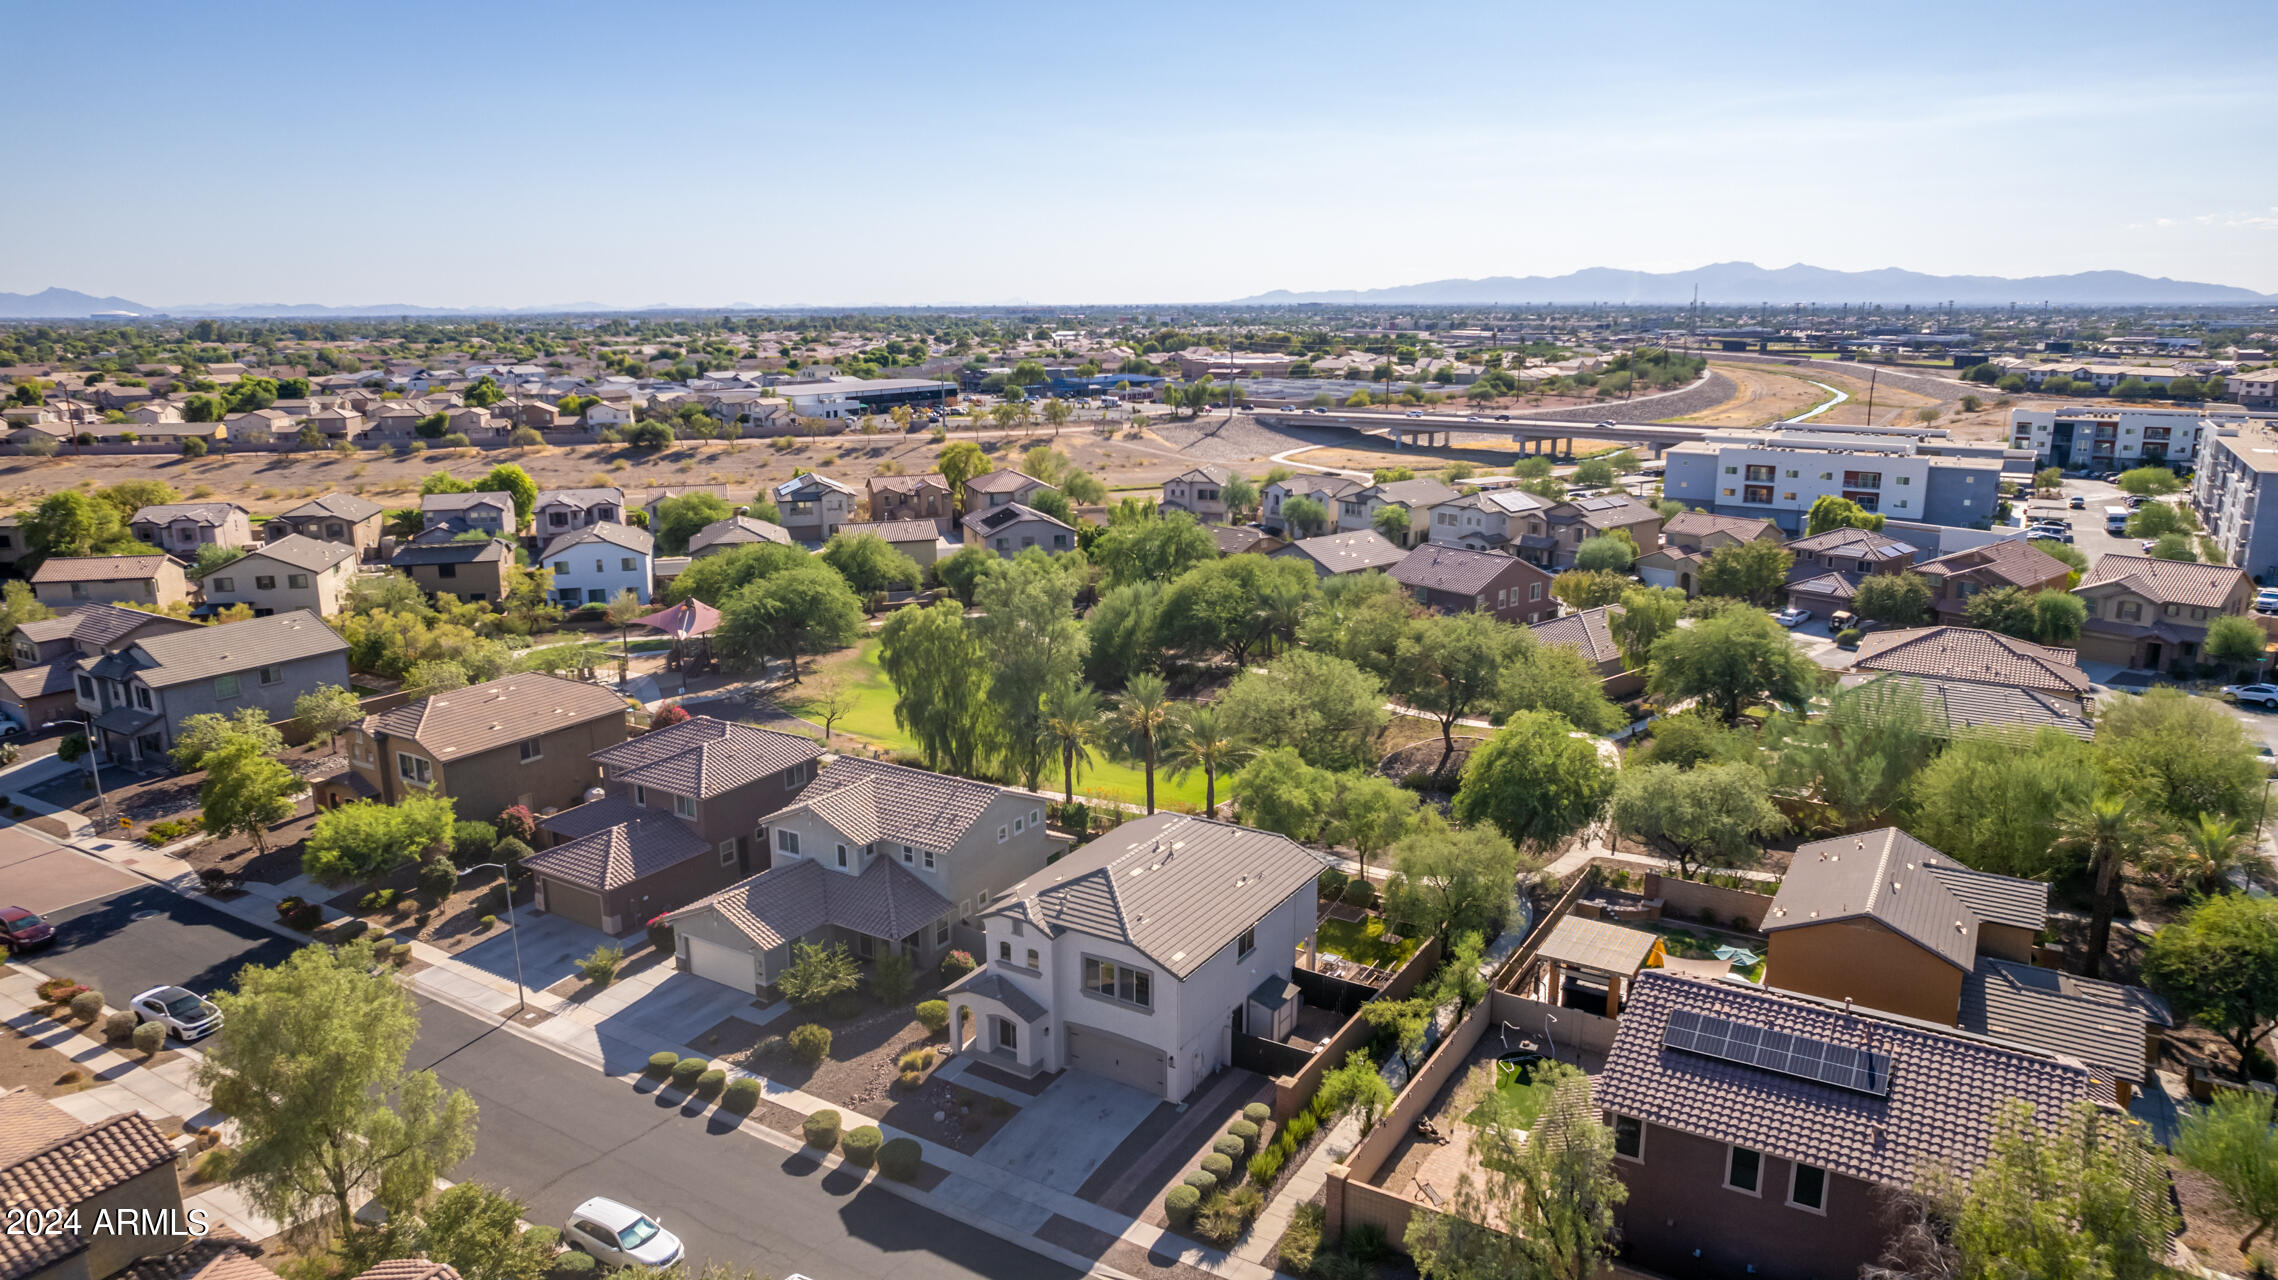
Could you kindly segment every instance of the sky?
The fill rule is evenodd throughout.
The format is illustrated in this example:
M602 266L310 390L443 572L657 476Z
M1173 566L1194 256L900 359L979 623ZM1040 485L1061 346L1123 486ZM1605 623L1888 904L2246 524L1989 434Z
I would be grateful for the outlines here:
M0 0L0 29L17 50L0 119L0 291L72 288L160 307L257 301L456 306L1202 302L1268 291L1383 287L1452 277L1561 273L1593 265L1668 271L1719 261L2017 276L2110 268L2278 292L2277 5L2266 3L1580 4L999 3L455 3L317 4Z

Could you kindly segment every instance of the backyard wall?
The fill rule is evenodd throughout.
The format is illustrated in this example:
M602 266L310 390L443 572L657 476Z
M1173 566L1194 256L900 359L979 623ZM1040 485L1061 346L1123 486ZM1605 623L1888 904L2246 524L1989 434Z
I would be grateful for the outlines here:
M1597 867L1593 865L1586 868L1566 885L1560 897L1535 923L1526 941L1499 967L1490 983L1491 988L1504 989L1531 964L1542 943L1546 940L1558 921L1573 910L1578 900L1596 881L1599 875Z
M1390 1110L1348 1155L1343 1164L1352 1179L1372 1182L1403 1139L1430 1107L1440 1091L1463 1068L1480 1040L1497 1022L1492 999L1478 1004L1444 1036L1430 1057L1397 1096Z
M1610 1050L1619 1021L1574 1008L1558 1007L1499 990L1490 997L1494 1019L1499 1023L1508 1023L1532 1035L1545 1032L1545 1014L1556 1016L1548 1031L1554 1056L1569 1061L1576 1050L1603 1056Z
M1357 1011L1310 1059L1302 1071L1275 1079L1274 1120L1278 1123L1291 1118L1310 1101L1324 1073L1342 1063L1350 1051L1367 1046L1375 1031ZM1438 938L1424 942L1401 969L1396 972L1380 993L1381 998L1396 1000L1405 998L1436 968L1441 950Z
M1713 913L1715 925L1726 926L1736 918L1744 920L1749 931L1760 931L1774 899L1768 895L1647 872L1644 876L1643 897L1663 901L1663 918L1667 920L1699 920L1704 910Z

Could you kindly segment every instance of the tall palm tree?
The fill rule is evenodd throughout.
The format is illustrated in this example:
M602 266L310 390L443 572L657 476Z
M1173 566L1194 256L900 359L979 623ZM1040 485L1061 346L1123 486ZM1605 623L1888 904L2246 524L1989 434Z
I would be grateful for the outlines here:
M1274 581L1261 588L1257 598L1255 615L1261 636L1266 642L1267 656L1272 658L1276 640L1293 641L1310 593L1307 586Z
M1207 703L1181 708L1176 716L1166 758L1169 775L1173 780L1180 780L1199 768L1204 774L1206 782L1206 815L1215 819L1215 779L1233 769L1254 755L1254 748L1236 737L1216 706Z
M2125 795L2099 793L2086 808L2059 820L2057 848L2085 856L2093 879L2093 898L2087 949L2081 968L2084 976L2098 977L2106 951L2124 865L2141 857L2153 842L2153 828L2137 812L2132 799Z
M1044 699L1042 722L1048 740L1061 756L1064 778L1064 803L1073 803L1073 779L1089 761L1089 748L1099 740L1103 725L1103 701L1091 685L1068 677L1055 682L1047 691Z
M2245 826L2241 821L2222 818L2203 812L2193 821L2181 824L2166 860L2175 873L2194 879L2202 891L2213 892L2227 874L2239 864L2243 852L2249 843Z
M1171 710L1164 681L1153 673L1142 673L1129 678L1124 696L1117 709L1117 715L1130 736L1134 751L1143 756L1146 781L1146 812L1151 816L1155 811L1155 772L1158 760L1158 742L1170 718Z

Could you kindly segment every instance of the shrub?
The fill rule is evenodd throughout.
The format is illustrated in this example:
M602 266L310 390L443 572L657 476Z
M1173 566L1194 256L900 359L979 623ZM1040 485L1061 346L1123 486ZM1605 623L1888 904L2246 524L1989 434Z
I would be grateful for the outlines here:
M741 1114L749 1113L759 1101L761 1089L758 1081L748 1076L740 1076L727 1084L722 1096L721 1108Z
M897 1062L898 1069L904 1072L921 1072L931 1069L936 1059L935 1051L930 1048L921 1048L906 1052Z
M1248 1145L1238 1138L1228 1134L1217 1139L1213 1144L1212 1149L1214 1153L1226 1156L1230 1161L1246 1159L1248 1152Z
M1233 1121L1228 1127L1227 1135L1241 1140L1244 1148L1244 1156L1255 1153L1258 1147L1260 1132L1259 1126L1247 1119Z
M789 1046L798 1059L810 1066L819 1064L828 1056L832 1042L832 1034L828 1029L817 1024L809 1023L796 1028L789 1034Z
M82 990L70 998L69 1007L71 1014L83 1022L90 1022L102 1013L105 1002L100 992L92 990Z
M513 430L508 437L509 445L519 448L525 448L544 445L543 434L528 426L521 426Z
M906 1092L914 1091L922 1086L925 1078L922 1072L911 1069L903 1069L896 1075L895 1086Z
M708 1062L701 1057L690 1056L677 1061L671 1070L671 1081L677 1087L684 1089L692 1088L708 1067Z
M915 1017L930 1034L940 1035L948 1025L949 1013L947 1003L942 1000L929 1000L916 1004L915 1009Z
M198 1158L193 1167L193 1174L198 1180L215 1183L230 1181L233 1164L233 1154L229 1149L217 1146L206 1151Z
M871 978L872 993L882 1002L892 1004L904 1000L910 992L914 979L912 962L898 952L890 951L877 957L873 964Z
M1309 1203L1297 1207L1292 1214L1290 1224L1278 1246L1278 1261L1280 1270L1301 1276L1312 1270L1324 1224L1324 1211L1321 1206Z
M1270 1120L1272 1112L1270 1105L1260 1102L1254 1102L1246 1106L1243 1111L1243 1118L1255 1125L1262 1126Z
M1183 1184L1197 1191L1199 1196L1206 1197L1214 1193L1218 1186L1218 1180L1210 1173L1200 1170L1196 1170L1187 1174L1182 1180Z
M861 1167L871 1167L875 1162L883 1140L881 1131L874 1125L862 1125L846 1132L840 1142L841 1150L850 1161Z
M454 862L463 867L496 861L495 853L500 837L499 831L493 824L476 820L458 820L452 826L450 856Z
M393 889L380 889L365 894L358 900L358 911L370 912L380 910L392 905L398 893Z
M1860 641L1862 633L1857 628L1847 628L1836 633L1834 640L1837 645L1843 647L1855 647Z
M807 1145L827 1152L838 1144L842 1116L838 1111L831 1109L822 1109L809 1114L802 1122L802 1134Z
M1200 1192L1193 1187L1182 1183L1167 1192L1164 1199L1164 1207L1172 1228L1183 1231L1191 1227L1201 1199Z
M1247 1165L1247 1175L1252 1182L1260 1186L1270 1186L1278 1176L1286 1157L1278 1146L1262 1151L1251 1157Z
M646 931L652 949L659 955L668 956L676 953L676 944L673 928L661 915L647 922Z
M1340 870L1332 867L1322 870L1316 880L1320 897L1330 899L1338 899L1349 881L1348 876Z
M953 950L944 955L940 963L940 974L944 986L952 983L972 972L978 967L978 963L970 952L962 950Z
M446 896L456 887L458 876L457 870L449 858L438 856L422 863L417 878L417 885L420 891L436 899Z
M484 914L478 920L478 931L486 931L496 926L498 918L492 914Z
M371 927L367 921L359 918L350 918L335 922L329 939L336 945L352 942L363 936Z
M122 1041L128 1039L133 1033L138 1023L136 1015L129 1011L119 1010L106 1015L104 1021L104 1031L106 1039L112 1041Z
M678 1062L678 1055L672 1051L659 1051L651 1054L648 1060L647 1073L653 1076L662 1077L669 1076Z
M596 947L593 951L577 961L578 970L587 980L597 986L605 986L613 980L625 957L625 949L621 946L603 944Z
M592 1256L574 1250L557 1257L554 1261L554 1268L563 1275L572 1277L595 1275L598 1270L598 1264Z
M1246 1231L1263 1207L1263 1194L1256 1187L1243 1187L1229 1191L1206 1204L1197 1218L1197 1231L1207 1240L1222 1247L1231 1245Z
M885 1142L877 1151L877 1166L882 1174L897 1181L908 1182L916 1179L922 1163L922 1149L916 1140L904 1137Z
M1342 901L1348 905L1365 908L1373 904L1375 892L1370 882L1363 878L1357 878L1348 882L1341 895Z
M704 1071L697 1080L694 1091L697 1096L708 1098L718 1095L724 1087L727 1079L725 1071L719 1068L711 1068Z
M1201 1170L1216 1179L1220 1185L1232 1185L1233 1181L1234 1162L1230 1157L1222 1153L1214 1153L1202 1159Z
M132 1038L135 1048L147 1056L155 1055L164 1047L167 1031L162 1024L154 1022L139 1024L133 1029Z

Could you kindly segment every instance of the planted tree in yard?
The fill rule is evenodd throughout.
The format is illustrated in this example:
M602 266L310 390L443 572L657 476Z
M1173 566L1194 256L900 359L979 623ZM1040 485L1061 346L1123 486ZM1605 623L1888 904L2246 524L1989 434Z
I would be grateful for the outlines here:
M1398 644L1392 668L1391 692L1396 699L1433 717L1440 725L1444 749L1432 772L1438 778L1454 754L1453 727L1460 720L1482 714L1500 691L1503 669L1518 631L1484 613L1468 612L1457 614L1428 614L1414 620Z
M525 1230L519 1223L528 1213L528 1205L511 1195L476 1182L459 1182L442 1192L422 1211L414 1234L419 1256L454 1268L462 1280L539 1280L553 1268L556 1243L553 1231Z
M1768 607L1783 595L1793 561L1793 554L1775 540L1759 539L1715 548L1703 561L1696 580L1701 596L1742 599L1760 607Z
M747 667L760 666L773 655L787 660L794 684L801 682L799 657L852 645L862 634L863 618L860 604L842 577L822 563L809 563L773 574L738 590L721 608L722 618L717 634L724 656Z
M1586 572L1601 572L1626 573L1638 553L1636 544L1624 534L1598 534L1585 539L1577 546L1573 563L1575 569Z
M1336 775L1308 764L1290 747L1275 747L1262 751L1235 775L1229 788L1238 818L1243 824L1282 834L1304 843L1316 839L1322 830L1336 794Z
M858 963L841 943L793 943L792 961L782 975L778 985L784 996L802 1008L817 1006L840 994L854 990L859 985L860 973Z
M1917 772L1935 755L1939 744L1931 731L1928 712L1918 687L1899 679L1887 678L1837 692L1823 713L1812 717L1782 711L1766 722L1762 739L1770 773L1786 792L1815 800L1842 830L1861 830L1898 808ZM1657 740L1669 721L1656 724Z
M1325 1124L1348 1114L1359 1115L1364 1132L1373 1127L1377 1117L1390 1107L1394 1099L1393 1091L1366 1052L1354 1049L1340 1066L1323 1074L1314 1099Z
M1342 773L1335 775L1323 836L1326 841L1352 848L1359 864L1359 878L1366 880L1369 861L1402 839L1413 828L1420 805L1418 794L1376 774Z
M1115 714L1129 737L1133 753L1141 757L1145 772L1145 807L1148 814L1155 813L1155 779L1159 740L1172 722L1172 710L1162 678L1151 673L1139 673L1130 679Z
M200 793L202 829L217 837L244 833L258 856L267 854L267 829L294 816L296 797L308 789L306 782L277 760L261 752L258 743L240 738L207 755L204 764L207 774Z
M366 802L340 806L320 813L303 852L303 871L323 885L338 886L376 877L416 859L431 848L449 846L455 819L453 798L410 794L392 806Z
M896 690L895 723L915 739L928 767L968 776L977 764L981 727L989 713L987 666L979 643L955 601L943 600L923 609L903 609L888 620L880 632L879 665Z
M1213 704L1189 704L1178 707L1163 762L1172 781L1180 781L1199 769L1206 779L1206 817L1216 818L1216 783L1221 776L1231 773L1254 754L1254 748L1233 733L1221 711Z
M192 715L183 720L171 753L176 767L186 772L202 768L208 754L234 743L242 742L252 746L261 754L274 757L283 754L285 746L281 732L271 726L265 711L246 706L230 716L211 713Z
M1500 731L1468 758L1453 808L1458 821L1469 826L1488 822L1521 848L1546 848L1598 819L1613 788L1614 771L1598 754L1595 741L1573 736L1571 723L1551 713L1527 711L1514 714Z
M1387 721L1382 682L1349 661L1300 648L1281 655L1261 670L1246 670L1233 679L1218 704L1233 734L1262 748L1290 747L1317 768L1358 769L1374 758L1373 739Z
M1360 1007L1363 1017L1378 1034L1390 1038L1395 1052L1411 1075L1425 1046L1426 1036L1435 1012L1435 1004L1428 994L1406 999L1391 1000L1380 995Z
M1888 517L1878 512L1868 512L1854 500L1834 495L1824 495L1814 500L1807 513L1805 535L1810 536L1845 527L1867 530L1880 530Z
M1861 580L1855 594L1853 608L1861 616L1898 628L1919 626L1930 618L1933 596L1930 586L1921 575L1909 572L1871 574Z
M2256 1046L2278 1021L2278 900L2237 893L2204 898L2175 921L2161 927L2151 941L2142 966L2144 979L2181 1013L2223 1036L2238 1052L2242 1074L2263 1074L2267 1063Z
M2181 480L2167 467L2143 466L2120 473L2115 482L2120 489L2132 495L2146 497L2157 497L2180 492L2183 487Z
M351 691L336 685L323 685L297 697L293 705L293 716L311 736L336 740L338 734L361 720L364 714L360 702Z
M2155 825L2145 819L2129 795L2100 792L2086 806L2060 816L2056 850L2085 861L2092 885L2092 905L2082 970L2086 977L2097 978L2108 947L2112 916L2118 904L2123 873L2127 865L2142 860L2153 848L2158 835Z
M924 570L914 560L874 533L851 534L840 533L832 537L819 555L822 561L838 572L858 595L866 596L896 590L914 590L924 582Z
M2226 615L2215 619L2209 624L2204 643L2205 656L2210 660L2230 667L2234 677L2258 669L2263 660L2267 638L2261 627L2249 619Z
M826 747L830 744L835 724L859 705L860 691L843 671L833 671L818 677L810 686L801 708L807 715L821 724L823 729L823 742Z
M2201 813L2235 817L2258 813L2265 772L2256 746L2235 714L2224 704L2170 687L2157 687L2140 694L2107 698L2099 704L2097 743L2107 775L2154 813L2174 822L2190 821Z
M2060 860L2052 851L2062 816L2085 808L2097 789L2098 762L2094 747L2053 727L2031 734L1982 731L1961 735L1917 774L1911 788L1910 833L1975 869L2028 878L2050 876Z
M1550 593L1570 609L1581 611L1617 603L1634 584L1625 574L1604 570L1588 570L1579 566L1554 577Z
M1526 1116L1518 1096L1490 1089L1472 1114L1469 1165L1459 1176L1445 1212L1419 1212L1409 1227L1406 1244L1425 1280L1502 1280L1506 1277L1582 1280L1604 1273L1617 1245L1616 1209L1627 1199L1627 1186L1614 1171L1614 1137L1589 1103L1588 1079L1574 1066L1552 1063L1539 1066L1537 1079L1550 1087L1539 1116Z
M2248 1257L2256 1239L2278 1221L2278 1128L2273 1127L2270 1103L2263 1097L2238 1090L2217 1091L2210 1105L2185 1114L2174 1148L2178 1161L2212 1179L2235 1214L2249 1228L2237 1245L2237 1252Z
M405 1064L417 1032L417 1014L410 995L388 973L377 973L370 944L354 942L338 948L304 947L273 968L249 964L236 976L237 989L212 996L224 1016L223 1028L205 1047L197 1078L218 1110L232 1117L240 1128L232 1164L233 1182L261 1212L279 1221L298 1221L314 1209L326 1212L343 1238L361 1231L354 1212L366 1192L394 1217L408 1216L433 1193L435 1179L473 1150L476 1105L464 1091L446 1092L432 1071L410 1071Z
M1536 711L1553 713L1569 721L1576 729L1595 734L1609 733L1623 725L1625 714L1604 695L1604 682L1593 664L1573 647L1539 643L1528 629L1519 629L1505 659L1495 706L1501 712Z
M1090 748L1099 742L1104 726L1104 703L1092 686L1068 675L1053 684L1044 696L1041 723L1049 745L1059 755L1063 769L1064 803L1073 803L1073 782L1083 767L1089 763Z
M1793 644L1787 632L1767 615L1734 608L1664 637L1656 648L1648 685L1657 696L1673 700L1698 698L1728 721L1736 720L1746 708L1768 700L1795 707L1805 704L1823 681L1825 673Z
M936 468L948 485L957 510L962 514L966 509L966 483L975 477L993 470L995 465L978 444L968 441L960 441L946 446L937 455Z
M983 579L975 591L980 615L967 623L986 657L991 712L984 739L1008 771L1033 790L1050 756L1041 725L1044 696L1058 680L1074 677L1081 669L1088 636L1074 615L1073 601L1084 575L1081 556L1054 558L1032 548Z
M1625 666L1632 670L1647 670L1655 646L1661 638L1677 628L1687 598L1682 591L1664 587L1632 587L1623 593L1620 612L1610 614L1607 620L1608 629L1622 653Z
M1321 501L1310 496L1298 495L1287 498L1282 504L1281 513L1286 528L1297 538L1316 536L1327 529L1329 521L1327 509Z
M1650 764L1623 770L1612 794L1612 824L1679 863L1680 874L1689 878L1702 868L1748 866L1760 859L1762 840L1787 830L1789 822L1772 801L1762 772L1747 763L1728 763L1681 769L1669 764Z
M616 593L605 606L603 616L606 621L620 629L620 650L618 660L620 680L624 679L629 663L629 627L651 611L649 606L642 603L637 593L628 587Z
M1393 874L1385 887L1385 914L1412 929L1427 931L1445 943L1457 932L1494 930L1505 917L1513 900L1518 876L1527 862L1511 842L1492 830L1476 827L1450 827L1433 816L1392 847Z

